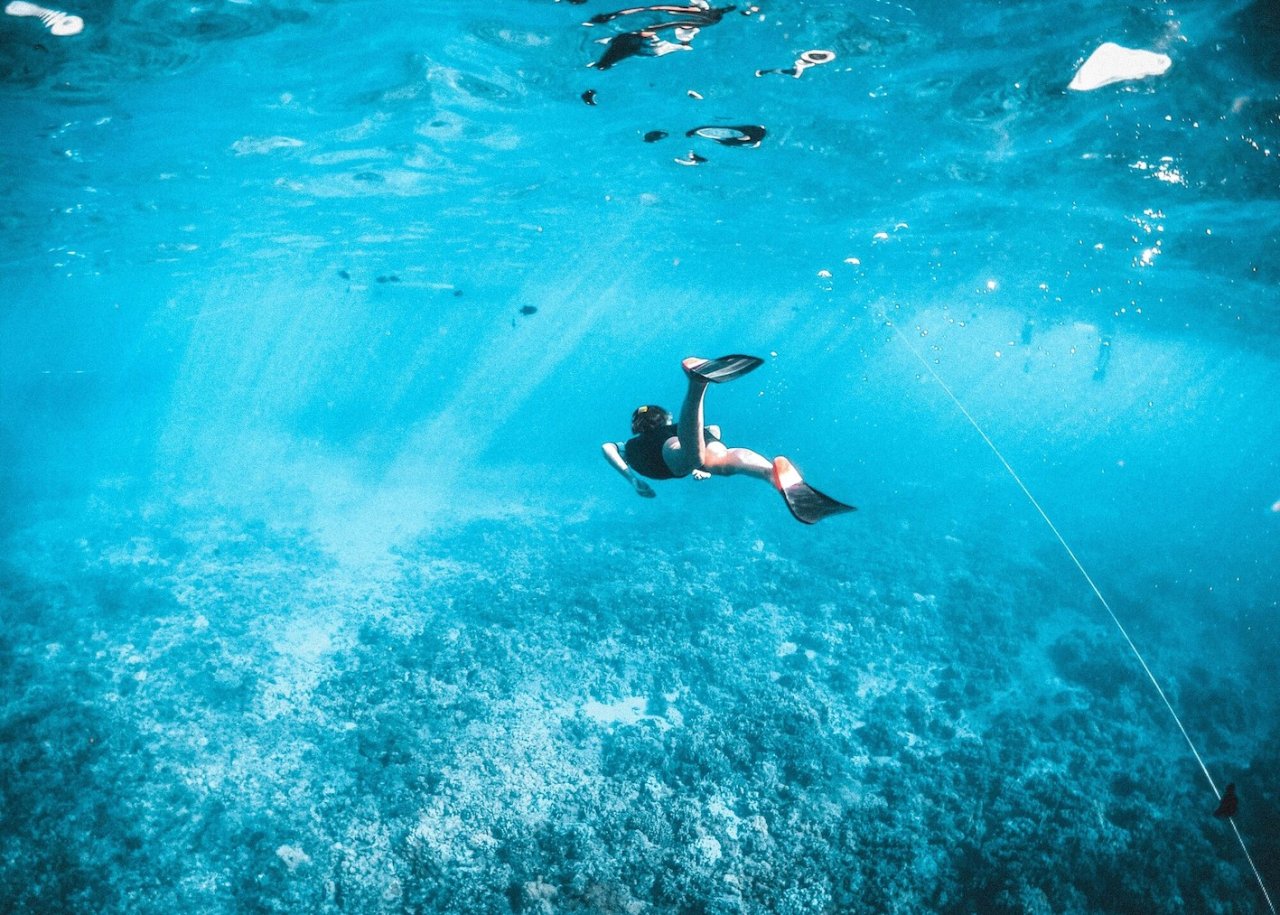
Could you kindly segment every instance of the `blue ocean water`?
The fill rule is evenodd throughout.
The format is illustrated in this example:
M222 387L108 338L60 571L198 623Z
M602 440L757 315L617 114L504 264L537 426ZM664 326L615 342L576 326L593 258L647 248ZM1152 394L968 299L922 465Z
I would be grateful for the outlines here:
M883 913L1266 912L1280 882L1280 397L1280 3L763 2L716 13L649 9L586 25L620 8L597 1L395 6L375 0L77 4L83 32L56 37L34 16L0 16L0 266L0 911L39 912ZM643 501L600 459L601 442L623 440L637 403L680 404L683 356L759 353L763 368L707 394L708 416L732 443L791 457L813 483L861 511L802 527L770 488L745 479L663 482ZM1168 54L1165 74L1072 93L1067 82L1102 41ZM1185 738L1120 631L979 428L1043 507L1126 628L1186 730ZM1229 782L1241 797L1235 822L1258 871L1214 808Z

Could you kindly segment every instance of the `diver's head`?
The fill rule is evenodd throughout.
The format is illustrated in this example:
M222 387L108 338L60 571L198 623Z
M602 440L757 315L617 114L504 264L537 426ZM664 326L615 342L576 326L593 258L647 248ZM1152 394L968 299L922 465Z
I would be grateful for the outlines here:
M631 429L633 433L638 434L663 428L671 424L671 414L661 406L655 405L642 405L633 412L631 423Z

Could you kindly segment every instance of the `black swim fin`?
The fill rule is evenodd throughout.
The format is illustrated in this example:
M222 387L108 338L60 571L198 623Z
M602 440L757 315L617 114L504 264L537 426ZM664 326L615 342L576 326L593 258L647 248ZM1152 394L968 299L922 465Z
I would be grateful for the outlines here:
M723 383L749 373L763 364L764 360L758 357L740 354L732 354L709 360L689 370L690 374L712 383Z
M805 524L814 524L829 516L857 510L855 506L847 505L829 497L805 483L796 469L786 457L777 457L773 463L773 478L789 509L795 518Z

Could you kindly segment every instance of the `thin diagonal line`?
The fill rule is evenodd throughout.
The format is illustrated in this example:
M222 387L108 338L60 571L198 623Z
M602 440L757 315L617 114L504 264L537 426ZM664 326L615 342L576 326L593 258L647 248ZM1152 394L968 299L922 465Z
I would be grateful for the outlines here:
M886 318L886 322L905 346L927 371L955 405L1000 462L1057 539L1125 640L1171 715L1217 799L1221 801L1221 794L1200 753L1162 687L1134 642L1093 579L1038 501L999 449L947 384L894 323ZM1233 818L1229 822L1271 912L1275 915L1276 909L1263 879Z

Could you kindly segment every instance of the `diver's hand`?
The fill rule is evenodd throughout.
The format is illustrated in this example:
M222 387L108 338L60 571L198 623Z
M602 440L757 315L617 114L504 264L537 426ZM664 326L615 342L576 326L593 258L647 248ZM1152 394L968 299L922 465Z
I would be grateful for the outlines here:
M691 472L694 479L700 481L708 479L711 477L710 473L704 470L696 469Z
M643 498L655 498L656 494L652 487L644 481L640 479L633 480L636 493Z

